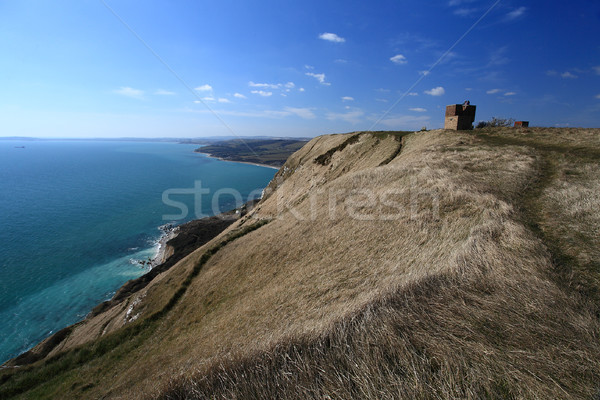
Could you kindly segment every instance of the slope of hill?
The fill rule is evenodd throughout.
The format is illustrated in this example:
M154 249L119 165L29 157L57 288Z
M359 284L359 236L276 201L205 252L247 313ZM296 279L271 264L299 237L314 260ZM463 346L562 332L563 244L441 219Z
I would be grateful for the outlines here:
M442 131L357 133L317 137L291 156L272 181L257 207L122 303L73 327L55 342L47 357L31 365L0 371L0 397L43 398L398 398L594 398L600 394L600 257L599 250L600 130L584 129L501 128L469 132Z

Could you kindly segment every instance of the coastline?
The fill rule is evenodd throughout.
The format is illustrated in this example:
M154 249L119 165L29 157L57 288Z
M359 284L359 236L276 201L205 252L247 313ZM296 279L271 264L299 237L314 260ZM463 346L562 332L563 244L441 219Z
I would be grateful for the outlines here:
M159 227L158 229L162 231L163 233L157 243L157 248L155 256L151 260L149 264L151 269L163 263L171 256L173 251L169 252L169 247L167 244L170 240L176 237L179 231L180 226L176 226L172 224L166 224Z
M245 164L263 167L279 170L282 167L277 167L265 164L256 163L244 161L231 160L222 158L222 157L213 156L212 154L204 152L198 151L194 151L194 152L206 155L207 157L227 162L232 162Z

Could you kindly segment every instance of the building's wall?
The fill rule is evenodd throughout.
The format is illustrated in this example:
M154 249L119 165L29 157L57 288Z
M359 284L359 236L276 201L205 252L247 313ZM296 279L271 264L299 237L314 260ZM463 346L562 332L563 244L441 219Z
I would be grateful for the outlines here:
M454 105L450 105L446 107L445 122L445 129L454 130L469 130L473 129L473 124L475 117L475 113L476 107L471 105L464 107L460 104L456 104Z

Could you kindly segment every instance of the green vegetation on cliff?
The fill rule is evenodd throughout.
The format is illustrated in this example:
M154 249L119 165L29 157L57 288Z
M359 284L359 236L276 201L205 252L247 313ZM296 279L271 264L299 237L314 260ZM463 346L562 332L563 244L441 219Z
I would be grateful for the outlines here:
M197 152L205 153L224 160L262 164L270 166L278 167L282 166L291 154L298 150L308 142L305 140L283 139L234 139L220 142L198 148Z

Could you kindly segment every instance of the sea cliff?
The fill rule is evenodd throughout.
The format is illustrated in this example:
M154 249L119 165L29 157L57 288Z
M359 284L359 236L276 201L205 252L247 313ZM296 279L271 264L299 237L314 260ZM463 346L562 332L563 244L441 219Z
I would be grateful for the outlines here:
M501 128L462 132L360 132L316 137L285 161L256 207L206 242L189 243L193 251L135 291L63 334L50 352L29 366L0 371L0 397L51 398L394 398L592 398L599 393L600 369L600 299L598 237L600 129Z

